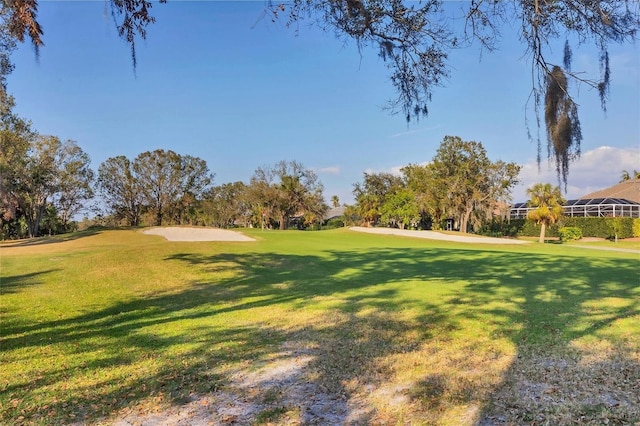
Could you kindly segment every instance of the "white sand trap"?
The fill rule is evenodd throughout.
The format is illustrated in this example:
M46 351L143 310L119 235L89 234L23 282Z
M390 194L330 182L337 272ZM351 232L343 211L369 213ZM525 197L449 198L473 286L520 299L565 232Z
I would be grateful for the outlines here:
M162 236L169 241L185 241L189 242L206 241L216 241L243 242L254 241L256 240L239 232L215 228L193 227L157 227L141 231L145 234Z
M390 228L378 228L356 227L349 228L354 231L381 234L405 236L431 239L458 242L492 244L526 244L528 241L517 240L513 239L486 237L482 237L446 234L434 231L403 230Z

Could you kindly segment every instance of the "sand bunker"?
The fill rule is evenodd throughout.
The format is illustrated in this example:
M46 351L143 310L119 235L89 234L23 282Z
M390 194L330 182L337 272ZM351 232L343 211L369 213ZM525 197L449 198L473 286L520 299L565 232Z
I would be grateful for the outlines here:
M145 234L162 236L169 241L186 241L190 242L203 241L218 241L241 242L255 241L256 240L239 232L214 228L190 227L157 227L141 231Z
M381 234L405 236L431 239L449 241L469 243L498 244L526 244L528 241L517 240L513 239L471 236L467 236L463 234L457 235L446 234L434 231L426 231L404 230L388 228L351 227L350 229L355 231L362 232Z

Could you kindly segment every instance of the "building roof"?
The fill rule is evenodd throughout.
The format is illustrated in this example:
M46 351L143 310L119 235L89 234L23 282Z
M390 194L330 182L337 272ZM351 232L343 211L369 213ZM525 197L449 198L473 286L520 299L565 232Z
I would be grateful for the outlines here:
M327 212L324 216L324 220L327 220L343 216L345 211L345 207L344 206L341 206L330 209Z
M578 199L574 199L566 201L563 205L564 208L575 206L598 206L614 205L618 206L623 205L640 205L638 202L625 199L613 198L582 198ZM513 204L512 209L533 209L533 207L529 207L528 202L522 202Z
M580 197L580 199L614 198L623 199L640 203L640 179L629 179L608 188L593 192Z

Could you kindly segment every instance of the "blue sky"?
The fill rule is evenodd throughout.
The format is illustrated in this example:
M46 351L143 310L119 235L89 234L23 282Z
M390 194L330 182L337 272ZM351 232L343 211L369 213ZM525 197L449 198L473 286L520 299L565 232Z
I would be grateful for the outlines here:
M343 202L353 202L352 187L366 171L396 171L403 165L430 161L445 134L482 142L492 160L512 161L522 165L521 183L514 191L514 201L523 201L526 188L535 182L557 182L553 169L544 162L539 173L536 163L536 145L528 140L525 125L525 107L531 88L531 70L514 30L505 27L499 51L482 55L476 46L450 53L451 77L444 87L435 90L429 116L408 126L401 115L391 115L380 107L394 95L386 68L373 49L359 53L355 45L342 42L302 22L296 31L262 16L265 2L171 1L153 6L152 13L158 20L148 29L148 39L137 43L137 69L134 74L128 45L119 39L105 1L41 1L38 16L46 34L38 62L30 45L21 45L12 57L17 69L8 79L9 91L16 97L18 114L30 119L38 132L75 140L91 157L94 170L109 157L124 155L132 159L144 151L162 148L203 158L215 176L216 185L239 180L248 182L256 167L294 159L315 170L324 184L326 199L337 194ZM640 50L637 45L611 46L612 83L607 115L601 111L597 93L583 85L577 94L583 131L582 158L570 169L568 199L617 183L623 170L640 169ZM598 74L597 51L587 48L574 50L573 69ZM560 64L563 40L551 47L549 57ZM449 13L456 13L458 4L448 4Z

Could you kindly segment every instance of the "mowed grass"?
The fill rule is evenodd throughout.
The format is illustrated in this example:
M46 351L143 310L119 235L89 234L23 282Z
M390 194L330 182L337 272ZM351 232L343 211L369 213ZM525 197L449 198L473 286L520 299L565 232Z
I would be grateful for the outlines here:
M640 239L636 238L631 239L621 239L616 242L612 240L605 240L584 242L580 240L569 242L565 244L580 245L590 247L601 247L615 249L623 249L640 250Z
M470 245L358 233L342 229L318 232L245 231L258 240L252 243L170 242L132 230L80 234L1 246L0 424L110 423L130 413L158 413L206 395L214 397L232 388L238 371L253 371L283 355L283 348L295 347L311 357L299 378L341 402L344 424L469 424L493 422L568 424L575 422L634 424L640 420L640 258L639 254L580 249L565 245ZM296 424L303 421L301 407L287 406L278 392L265 388L256 398L265 404L252 421Z

